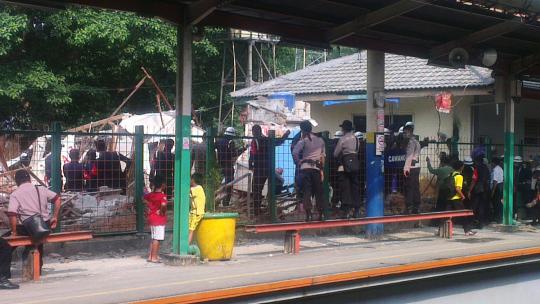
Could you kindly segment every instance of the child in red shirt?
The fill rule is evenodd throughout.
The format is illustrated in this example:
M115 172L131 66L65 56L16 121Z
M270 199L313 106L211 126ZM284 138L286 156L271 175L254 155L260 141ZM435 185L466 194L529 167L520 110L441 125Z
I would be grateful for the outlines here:
M148 262L159 263L159 252L160 242L164 240L165 231L165 227L167 220L166 211L167 213L167 197L163 190L164 186L162 177L158 175L154 177L153 185L155 189L144 196L144 201L147 206L147 220L151 230L151 236L152 240L150 246Z

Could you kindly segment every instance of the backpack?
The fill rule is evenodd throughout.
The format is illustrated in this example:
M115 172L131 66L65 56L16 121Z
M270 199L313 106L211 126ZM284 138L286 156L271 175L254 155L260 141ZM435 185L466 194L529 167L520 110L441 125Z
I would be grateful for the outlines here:
M346 154L342 156L342 161L343 167L345 172L350 173L355 173L360 171L359 147L359 141L355 136L356 144L355 153Z
M461 175L460 173L456 172L452 172L451 174L444 179L442 184L441 187L441 192L445 195L447 199L450 199L454 197L457 193L456 191L455 176Z

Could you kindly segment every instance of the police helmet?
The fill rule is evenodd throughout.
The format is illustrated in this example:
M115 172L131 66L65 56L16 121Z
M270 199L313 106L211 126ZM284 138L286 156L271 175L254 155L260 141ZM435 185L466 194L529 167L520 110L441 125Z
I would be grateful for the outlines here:
M364 138L364 134L361 132L356 132L355 131L354 136L359 139L363 139Z
M236 135L236 131L234 127L227 127L224 133L225 135L229 135L232 136Z

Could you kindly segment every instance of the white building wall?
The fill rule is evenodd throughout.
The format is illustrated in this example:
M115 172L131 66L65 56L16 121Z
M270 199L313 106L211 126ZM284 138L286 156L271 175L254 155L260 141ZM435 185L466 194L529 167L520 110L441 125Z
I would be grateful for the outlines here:
M434 106L434 102L433 98L401 98L400 104L394 107L394 114L399 115L412 115L416 127L414 132L422 138L428 137L436 140L439 122L439 116ZM352 120L355 115L365 115L365 102L336 105L328 107L324 107L321 102L311 102L311 115L319 124L315 131L324 131L328 130L332 134L339 129L339 124L345 119ZM451 138L452 132L453 120L457 119L460 130L460 142L471 142L471 129L472 125L471 116L471 104L473 100L473 96L466 96L464 97L454 97L454 107L450 114L440 113L441 121L440 132L444 133ZM387 104L386 115L390 114Z

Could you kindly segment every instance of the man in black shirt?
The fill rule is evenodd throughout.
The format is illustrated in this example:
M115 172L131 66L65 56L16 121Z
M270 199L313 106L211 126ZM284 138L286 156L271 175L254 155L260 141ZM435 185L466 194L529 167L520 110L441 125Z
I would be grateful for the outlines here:
M84 164L79 163L80 157L80 152L76 149L72 149L69 153L70 158L71 162L64 165L63 169L66 179L66 183L64 187L65 191L82 192L84 188Z
M126 163L126 168L129 168L131 161L130 159L114 151L107 151L105 140L98 140L96 143L96 149L100 156L96 159L97 175L97 182L98 186L107 186L110 188L115 189L122 188L125 193L126 183L124 173L121 168L120 160Z
M163 151L158 151L156 156L155 163L155 175L159 175L163 177L163 181L166 186L164 191L169 199L172 197L174 190L174 164L175 154L171 152L174 147L175 143L173 139L167 138L164 143L164 147Z
M254 125L252 128L253 139L250 148L249 167L253 172L253 181L252 185L254 204L254 211L256 217L260 214L262 198L262 191L269 176L269 153L275 153L275 151L269 151L269 138L262 134L262 129L260 125ZM288 129L283 136L275 142L276 146L281 145L291 132ZM271 169L275 171L275 168Z
M224 137L219 139L216 143L215 147L217 152L217 160L225 180L224 183L227 184L233 181L235 172L234 166L238 157L245 149L237 148L233 138L236 134L236 130L232 127L227 127L224 133ZM227 195L223 200L223 206L228 206L231 198L233 186L231 185L226 188Z

